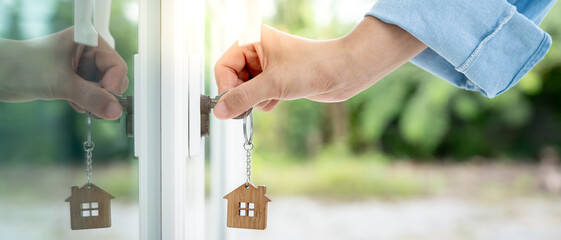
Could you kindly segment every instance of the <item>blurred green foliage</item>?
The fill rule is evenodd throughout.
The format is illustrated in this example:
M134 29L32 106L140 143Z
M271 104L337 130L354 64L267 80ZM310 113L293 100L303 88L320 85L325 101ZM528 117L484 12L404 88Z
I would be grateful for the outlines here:
M253 171L256 182L266 182L273 195L311 195L325 197L331 197L356 200L373 196L390 199L398 199L414 197L432 196L442 191L446 186L445 178L439 174L430 175L422 173L412 165L406 164L387 164L392 160L381 154L363 154L359 156L351 156L345 151L336 147L331 147L324 150L313 158L309 158L302 162L290 154L281 154L270 152L256 151L254 158Z

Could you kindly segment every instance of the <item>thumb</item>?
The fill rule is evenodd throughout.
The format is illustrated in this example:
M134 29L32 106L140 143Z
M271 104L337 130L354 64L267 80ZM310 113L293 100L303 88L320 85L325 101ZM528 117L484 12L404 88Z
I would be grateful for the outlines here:
M238 116L263 101L275 98L275 88L271 85L267 85L264 81L264 72L256 77L237 86L229 91L223 96L220 99L214 108L214 115L220 119L229 119Z
M86 110L102 118L107 119L113 120L118 119L121 115L123 110L117 99L108 92L102 88L96 83L85 80L76 75L75 78L76 78L74 88L68 100L72 101L79 105Z

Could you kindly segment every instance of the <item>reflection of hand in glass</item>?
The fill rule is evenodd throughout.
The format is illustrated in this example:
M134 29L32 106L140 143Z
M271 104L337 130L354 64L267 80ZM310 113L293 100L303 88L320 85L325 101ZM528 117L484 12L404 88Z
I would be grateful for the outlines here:
M116 119L120 117L122 110L116 98L103 89L107 89L120 95L127 89L129 81L127 77L127 66L121 57L100 37L98 47L89 47L73 43L73 28L69 28L63 31L42 38L24 41L0 40L0 101L13 102L24 102L36 100L45 100L66 99L79 112L89 111L100 117L108 119Z

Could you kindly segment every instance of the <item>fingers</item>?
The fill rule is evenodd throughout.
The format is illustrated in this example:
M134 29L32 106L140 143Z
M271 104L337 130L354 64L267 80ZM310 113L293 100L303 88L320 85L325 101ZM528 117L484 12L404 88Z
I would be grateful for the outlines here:
M239 80L238 75L245 68L246 62L241 48L237 46L237 43L234 43L221 57L217 62L215 66L215 76L218 88L219 94L227 90L231 89L240 84Z
M261 102L273 99L278 99L278 94L276 94L274 86L265 84L266 75L263 73L256 77L232 89L222 97L215 107L214 112L215 116L220 119L229 119L237 116L245 112L245 111ZM273 108L274 108L275 104L271 105L272 106L266 105Z
M217 62L215 66L215 76L218 87L220 93L233 88L248 80L252 76L256 76L262 72L260 57L258 51L262 51L260 45L257 44L239 47L237 43L234 43L222 56Z
M125 61L121 58L117 52L110 48L108 49L99 49L96 54L95 61L97 67L103 76L100 82L102 87L120 95L127 89L129 84L129 80L127 77L127 73L128 69Z
M254 108L256 108L260 110L261 110L271 102L273 100L267 100L262 102L261 102L254 106Z
M85 110L77 104L71 101L68 101L68 102L77 112L81 113L85 113Z
M96 83L87 81L81 78L76 74L73 81L72 92L68 93L67 99L82 108L102 118L107 119L114 120L119 118L123 111L117 99L112 95L101 87Z
M266 112L270 112L271 111L279 104L280 100L276 99L272 99L274 100L270 100L263 103L258 104L257 107L260 111Z

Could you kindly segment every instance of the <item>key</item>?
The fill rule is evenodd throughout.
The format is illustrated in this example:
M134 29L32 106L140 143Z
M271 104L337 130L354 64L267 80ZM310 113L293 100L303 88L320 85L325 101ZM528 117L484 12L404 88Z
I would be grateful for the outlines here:
M134 102L134 97L132 96L123 97L109 90L105 90L114 96L119 102L121 106L125 112L126 122L126 128L127 136L129 137L133 137L134 135L134 120L133 116ZM88 112L89 116L93 118L94 119L101 119L101 118L90 112Z
M212 110L218 102L221 97L229 91L225 91L225 92L213 98L207 95L201 95L200 102L201 125L201 136L208 136L209 134L210 116L211 109ZM245 113L242 113L242 114L234 118L235 119L243 119ZM247 112L248 114L252 112L253 108L250 108Z

